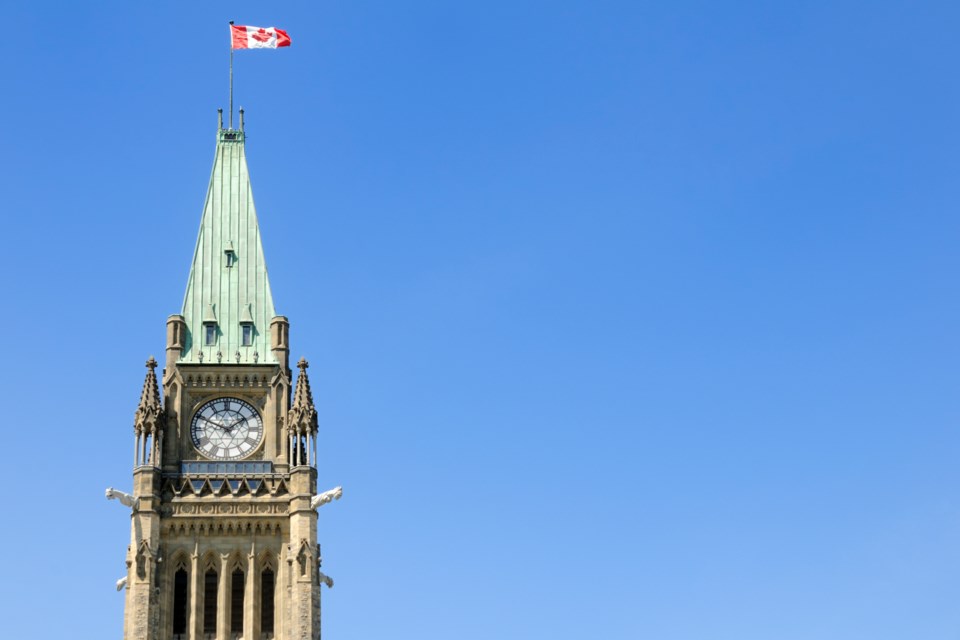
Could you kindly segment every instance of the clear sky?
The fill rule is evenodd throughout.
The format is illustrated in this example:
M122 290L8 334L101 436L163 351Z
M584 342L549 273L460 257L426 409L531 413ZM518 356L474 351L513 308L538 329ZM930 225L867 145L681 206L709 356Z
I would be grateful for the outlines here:
M112 586L122 574L130 521L124 509L102 498L106 485L129 489L133 418L148 355L163 356L165 318L180 309L215 145L216 109L227 104L228 20L289 30L292 48L236 54L236 103L247 109L247 152L277 310L291 318L292 357L307 356L321 423L320 486L344 485L344 498L320 511L324 567L337 585L322 595L325 639L857 640L956 639L960 631L960 502L958 223L960 7L951 2L747 2L332 0L313 2L6 2L0 43L4 354L0 382L4 410L3 638L121 638L124 598Z

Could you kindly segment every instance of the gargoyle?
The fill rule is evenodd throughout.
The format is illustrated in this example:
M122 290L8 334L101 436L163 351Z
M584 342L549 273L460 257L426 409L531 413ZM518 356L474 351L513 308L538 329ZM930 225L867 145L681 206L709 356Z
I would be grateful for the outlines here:
M127 583L128 578L126 576L116 581L116 589L118 592L123 590L125 587Z
M139 499L128 493L114 489L111 487L106 489L105 495L108 500L117 500L122 504L132 509L136 509L139 503Z
M322 572L318 570L317 572L318 576L319 582L325 584L329 588L333 588L334 583L333 579L327 576Z
M316 509L325 504L334 500L339 500L342 495L342 486L339 486L331 490L316 495L311 498L310 507Z

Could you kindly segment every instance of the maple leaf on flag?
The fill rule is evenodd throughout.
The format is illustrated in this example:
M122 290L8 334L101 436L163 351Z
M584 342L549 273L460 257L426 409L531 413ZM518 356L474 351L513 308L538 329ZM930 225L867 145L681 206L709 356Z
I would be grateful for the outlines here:
M238 49L274 48L290 46L291 40L286 31L272 27L264 28L252 26L230 25L231 33L231 49Z

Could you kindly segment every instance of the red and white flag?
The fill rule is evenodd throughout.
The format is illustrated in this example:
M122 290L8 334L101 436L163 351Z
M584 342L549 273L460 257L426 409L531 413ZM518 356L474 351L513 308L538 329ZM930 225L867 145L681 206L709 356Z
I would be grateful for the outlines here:
M264 28L252 26L230 25L232 40L232 49L247 49L287 47L291 45L291 40L286 31L272 27Z

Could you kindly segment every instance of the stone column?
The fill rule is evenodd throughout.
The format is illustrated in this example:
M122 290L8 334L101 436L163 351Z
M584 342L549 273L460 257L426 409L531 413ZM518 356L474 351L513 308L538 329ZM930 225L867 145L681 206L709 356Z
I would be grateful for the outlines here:
M289 625L285 630L285 640L319 640L320 634L319 606L317 576L317 510L310 508L310 499L316 492L316 470L308 466L294 468L291 473L290 534L289 540L292 561L287 568L290 573Z
M230 619L229 615L230 593L230 582L228 571L228 566L229 554L220 554L220 565L218 589L217 628L217 636L218 640L227 640L229 637L229 625Z
M188 640L201 640L202 636L202 602L203 586L201 572L199 562L199 555L197 545L191 557L190 588L188 607L188 617L187 622Z
M289 611L289 573L287 545L282 541L276 555L277 562L275 584L274 615L274 638L286 638L287 634Z
M131 539L128 558L130 568L127 587L128 591L124 623L124 639L129 640L155 640L159 623L159 597L156 592L156 577L160 532L158 504L159 475L154 469L140 468L134 472L133 496L139 501L131 516Z
M244 589L244 630L243 635L244 639L260 639L260 620L259 611L260 603L257 597L259 590L257 588L259 580L256 571L255 548L252 544L248 558Z

